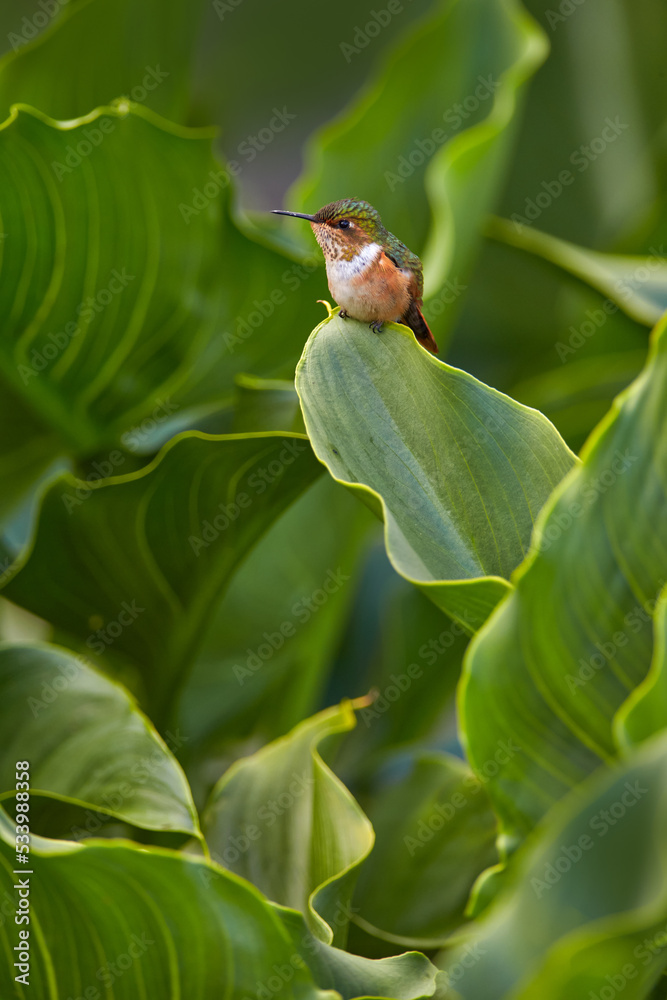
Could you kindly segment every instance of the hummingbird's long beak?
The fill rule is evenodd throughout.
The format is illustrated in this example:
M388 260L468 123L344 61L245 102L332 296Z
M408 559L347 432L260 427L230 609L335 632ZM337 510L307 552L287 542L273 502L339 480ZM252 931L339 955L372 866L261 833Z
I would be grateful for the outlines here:
M301 213L279 210L272 210L273 214L277 214L305 219L311 222L318 222L317 218L313 215L309 215Z

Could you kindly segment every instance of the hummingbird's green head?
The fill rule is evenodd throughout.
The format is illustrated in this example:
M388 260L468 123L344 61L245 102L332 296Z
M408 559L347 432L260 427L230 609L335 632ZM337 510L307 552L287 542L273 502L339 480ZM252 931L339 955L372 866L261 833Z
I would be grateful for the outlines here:
M382 243L387 234L382 224L380 216L376 209L366 201L358 199L343 199L326 205L313 215L276 210L274 214L286 215L307 219L311 224L314 234L326 257L351 259L367 244L377 242Z

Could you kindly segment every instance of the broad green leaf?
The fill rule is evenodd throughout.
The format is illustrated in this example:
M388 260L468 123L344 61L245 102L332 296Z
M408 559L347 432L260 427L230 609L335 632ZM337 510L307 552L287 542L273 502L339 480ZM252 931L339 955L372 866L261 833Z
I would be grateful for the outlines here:
M576 441L583 446L592 429L603 419L615 397L639 375L646 361L646 348L615 353L611 351L591 356L577 358L574 347L571 355L564 356L559 368L554 368L512 386L511 395L526 405L537 406L555 425L568 443ZM563 355L570 347L567 336L556 345ZM574 337L577 328L571 327L567 334Z
M583 465L572 471L544 510L535 529L531 554L515 576L516 589L473 640L465 664L460 700L462 734L473 769L479 771L491 757L496 740L511 737L519 749L490 781L487 788L501 820L504 848L513 848L559 797L617 754L612 729L613 715L648 672L652 651L652 611L664 583L667 560L667 441L664 431L667 414L667 340L664 321L655 331L649 362L640 377L621 396L583 450Z
M6 591L12 600L58 627L69 639L99 657L100 665L119 654L140 676L140 702L150 705L151 718L163 727L177 690L181 687L217 601L239 563L279 514L318 477L319 467L304 436L273 433L214 437L192 432L173 439L149 466L125 476L86 485L66 475L53 482L43 498L37 530L29 549L20 557Z
M45 796L99 811L144 829L181 831L200 837L197 815L186 778L168 748L122 687L93 670L86 661L52 645L0 645L0 727L3 733L3 746L0 758L0 799L12 797L16 786L15 762L29 756L31 801L37 796Z
M662 186L656 167L664 158L659 123L663 118L664 94L656 82L660 77L659 38L667 13L648 0L639 0L629 9L623 0L545 3L540 0L524 0L524 6L540 22L549 38L551 53L530 84L503 196L493 210L509 218L530 217L531 226L577 244L629 257L658 251L666 233L655 203ZM448 361L545 413L577 453L621 386L605 390L606 352L620 353L646 347L646 331L619 310L609 317L604 311L605 298L537 257L488 241L470 281ZM554 370L567 369L576 359L586 358L599 367L601 386L590 385L588 413L583 399L579 411L563 414L544 405L538 396L523 396L517 383ZM568 354L564 365L557 344L569 346L570 337L578 352ZM626 125L615 138L605 119ZM566 169L573 182L563 185L558 176ZM606 144L602 131L615 140ZM641 262L632 264L630 274Z
M233 432L240 432L278 430L293 432L305 432L303 421L296 392L293 381L273 379L264 379L241 374L236 377L236 391L233 420Z
M2 597L0 597L0 641L7 643L16 643L25 644L49 642L52 637L52 630L49 624Z
M659 130L663 117L664 95L662 86L657 84L661 63L657 38L664 34L667 21L663 7L641 0L629 7L621 0L588 0L583 4L525 0L525 6L539 21L550 39L551 53L530 87L501 206L501 215L526 220L562 238L602 249L621 243L631 252L638 252L637 237L656 218L655 203L661 187L660 167L664 156ZM648 235L647 249L654 237Z
M667 309L667 261L664 245L653 247L649 255L637 256L603 253L580 247L521 224L497 218L489 223L489 234L499 240L538 256L563 269L586 282L606 296L605 312L609 314L619 308L636 321L650 327L655 325Z
M525 404L536 407L550 419L572 449L578 454L589 434L606 413L617 394L627 386L645 363L649 331L619 309L610 313L604 295L562 269L551 266L542 259L495 240L485 240L446 360Z
M5 526L20 515L25 506L30 505L36 485L57 463L61 445L57 436L43 421L39 420L17 393L3 386L0 396L0 481L2 485L0 496L0 525ZM0 565L0 577L6 567ZM6 539L7 544L11 544L12 539Z
M33 838L30 876L30 925L16 926L13 918L18 899L14 869L13 826L3 815L4 843L0 849L0 880L6 917L0 926L0 946L7 960L0 967L0 994L4 997L25 995L13 978L23 970L10 968L20 929L29 931L30 975L25 994L44 997L112 996L118 1000L188 996L188 1000L218 1000L223 995L233 1000L263 995L261 989L282 1000L334 1000L333 994L320 993L276 914L254 888L242 880L193 857L155 848L139 848L122 841L101 841L78 845Z
M351 695L360 696L369 691L375 691L373 702L358 712L358 726L345 737L335 757L336 771L347 784L374 794L378 772L384 766L387 753L397 748L439 744L444 732L455 733L455 694L463 656L469 640L467 629L443 616L441 610L409 583L391 572L378 612L378 644L368 648L368 620L371 613L361 606L358 643L359 649L354 657L345 649L346 676L342 680ZM374 578L367 587L381 589Z
M335 989L344 1000L353 1000L358 997L386 997L398 1000L413 1000L440 995L437 989L438 971L423 954L412 952L378 960L368 959L327 944L311 933L302 914L280 907L275 907L292 939L299 954L307 965L317 985L327 984L326 988ZM447 996L447 1000L458 1000L451 991Z
M426 315L436 330L445 331L451 322L485 214L492 208L507 163L517 102L526 82L546 55L547 47L543 34L514 0L444 0L434 6L434 13L414 29L386 63L381 74L344 115L323 130L310 147L305 175L299 182L293 197L303 210L313 211L335 198L362 196L377 206L387 227L419 254L427 243L426 272ZM481 31L489 44L478 44Z
M293 732L229 767L214 789L203 817L203 828L213 859L252 882L273 901L303 913L312 932L326 943L344 941L349 917L348 908L360 863L373 845L373 828L350 793L323 761L317 748L327 737L347 731L355 725L354 703L344 702L301 723Z
M265 740L280 736L320 707L323 690L358 583L356 569L364 542L375 523L373 517L330 477L321 477L278 519L240 567L213 616L190 679L182 695L180 716L184 730L196 741L210 746L228 743L232 739L259 733Z
M626 752L647 739L667 728L667 588L664 588L654 612L654 640L653 657L649 671L643 681L632 692L624 704L620 708L614 721L614 730L617 741Z
M495 862L496 822L482 783L459 758L444 754L423 753L411 761L405 775L381 791L365 805L376 839L373 849L362 865L353 901L357 911L351 919L372 934L401 945L429 949L442 945L449 934L462 924L465 907L473 883L481 871Z
M121 102L74 121L59 123L21 106L0 129L0 225L9 235L0 245L0 311L5 318L0 339L0 374L75 454L92 455L123 442L143 441L142 420L155 415L160 424L192 410L198 415L231 403L234 375L243 370L272 373L290 369L300 350L304 319L314 322L319 308L308 295L310 275L286 258L245 237L230 218L230 173L212 158L209 133L176 128L137 105Z
M552 814L549 824L540 828L538 837L516 857L509 886L486 917L464 937L462 945L439 960L452 987L466 1000L553 1000L623 996L629 1000L644 1000L666 966L667 885L664 876L666 858L664 831L667 820L667 743L664 736L646 745L620 767L596 777L568 797Z
M509 588L508 579L527 551L534 519L553 489L576 460L547 419L465 374L440 362L421 348L407 328L389 324L379 336L371 333L366 325L334 316L314 329L299 363L296 382L309 436L317 455L334 477L368 499L384 518L387 553L398 572L421 587L437 605L472 629L478 627Z
M188 110L190 66L202 7L202 1L158 0L53 0L26 12L29 16L17 20L17 30L10 32L9 41L13 51L0 60L0 118L4 118L12 104L20 102L33 105L52 117L67 120L88 114L92 109L122 96L130 98L176 121L183 121ZM34 41L38 27L48 20L51 26Z

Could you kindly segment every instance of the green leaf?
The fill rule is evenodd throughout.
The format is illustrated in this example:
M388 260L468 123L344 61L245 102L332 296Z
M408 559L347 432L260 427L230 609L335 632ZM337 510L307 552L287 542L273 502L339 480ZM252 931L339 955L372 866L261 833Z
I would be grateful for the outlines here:
M378 769L383 768L387 754L396 748L428 744L441 741L443 730L452 732L455 710L455 692L469 635L461 624L444 618L440 609L409 583L392 573L386 584L388 593L380 596L377 648L368 649L368 614L362 607L357 609L361 619L356 656L346 655L347 673L350 693L356 696L371 691L377 692L373 702L359 712L359 725L345 737L335 759L336 770L347 784L375 791ZM378 584L374 581L368 589L376 590Z
M314 451L333 476L369 500L384 516L387 553L397 571L421 587L438 606L471 628L479 627L509 587L508 578L526 553L535 517L555 486L576 461L547 419L465 374L440 362L419 347L408 329L389 324L380 335L371 334L366 325L334 316L313 331L298 367L296 384Z
M307 964L317 985L327 984L327 988L335 989L344 1000L354 1000L358 997L385 997L400 1000L413 1000L440 995L436 989L438 972L423 954L413 952L378 960L368 959L326 944L310 932L302 915L292 910L276 907L278 913L291 936L299 954ZM447 996L447 1000L458 1000L451 991Z
M0 799L14 795L16 761L30 757L30 798L46 796L102 812L144 829L181 831L200 837L197 815L186 778L168 748L122 687L97 673L82 659L49 645L1 645L0 650L0 727L4 735L0 767Z
M271 433L214 437L192 432L172 439L149 466L125 476L86 485L66 475L55 481L44 495L36 534L28 551L22 555L6 590L9 598L63 630L64 634L99 656L101 664L120 654L140 676L141 701L150 705L152 720L164 724L177 691L182 685L211 614L239 562L284 509L318 477L319 467L304 436Z
M558 806L535 840L515 857L510 884L486 917L465 937L462 945L438 961L446 971L447 979L464 1000L555 1000L623 995L627 1000L644 1000L667 963L664 926L667 920L667 887L661 876L666 861L664 832L667 814L667 742L663 733L615 770L595 777Z
M366 804L366 812L375 832L376 842L369 856L362 864L353 902L358 909L352 919L371 934L402 945L423 948L441 947L446 937L462 923L466 903L473 883L482 870L495 862L496 820L482 784L459 758L444 754L422 753L413 760L404 776L381 791Z
M620 308L634 320L652 328L667 309L667 261L663 244L655 248L648 256L631 256L598 252L572 244L518 223L512 223L496 217L489 224L489 234L499 240L538 256L567 271L608 297L610 311Z
M329 477L321 477L278 519L240 567L214 615L181 702L181 717L184 729L195 741L218 745L243 736L260 733L263 739L275 739L317 710L357 585L355 570L370 526L376 526L370 514Z
M354 799L321 758L317 748L327 737L347 731L355 725L354 703L344 702L301 723L290 734L232 765L214 788L202 820L212 858L252 882L273 901L303 913L312 932L326 943L345 939L349 914L349 905L359 864L373 846L373 829Z
M593 771L616 756L612 727L614 713L647 674L652 653L651 614L663 582L667 560L667 450L664 429L667 416L667 340L664 321L655 331L649 362L640 377L621 395L582 453L583 465L572 471L545 509L535 529L532 552L515 577L516 589L473 640L466 658L460 700L462 734L470 762L478 773L491 758L498 740L511 736L517 750L490 780L487 788L501 820L503 847L512 849L558 799Z
M263 379L241 373L236 379L236 394L234 406L233 432L243 432L277 430L306 433L293 380Z
M121 102L72 122L57 123L28 108L18 108L0 130L0 220L8 235L0 247L0 310L5 319L0 337L0 374L76 455L93 455L122 442L135 451L146 437L141 422L148 417L163 425L173 414L206 413L231 404L235 374L243 370L270 374L289 367L301 350L303 321L315 322L319 308L308 298L309 275L286 258L245 237L230 218L230 175L211 155L209 132L179 129L136 105ZM115 472L124 471L122 453L116 456Z
M286 1000L325 1000L326 995L318 991L277 916L254 888L235 876L190 857L155 848L141 849L122 841L93 842L83 846L34 838L30 858L30 925L20 929L29 930L30 958L29 991L40 997L79 997L93 991L123 1000L182 996L194 1000L219 1000L221 995L236 1000L261 995L260 988ZM13 917L18 898L12 873L14 828L3 813L2 823L5 842L0 849L0 880L7 917L0 927L0 942L7 958L20 939ZM8 959L0 968L0 992L6 997L18 995L12 968Z
M653 657L649 671L644 679L632 692L619 710L614 721L614 733L617 741L624 751L628 752L647 739L660 732L667 726L667 589L665 587L657 603L654 614L654 638Z
M60 14L39 38L27 45L26 27L22 23L22 31L10 33L9 40L14 50L0 61L0 118L4 118L11 105L20 102L33 105L52 117L67 120L87 114L94 108L125 95L176 121L184 121L189 105L190 65L197 34L202 3L198 0L186 4L179 0L103 0L70 0L61 11L62 0L51 5ZM46 12L52 17L54 12L45 3ZM68 72L63 68L76 66L76 72Z
M531 86L501 206L503 215L533 222L563 238L602 248L622 241L633 252L637 247L637 234L659 218L655 202L660 193L663 151L655 130L662 119L661 96L655 84L660 58L656 39L667 26L665 12L639 0L630 17L621 2L605 6L606 30L599 31L600 6L545 4L540 0L526 0L526 6L547 30L551 44L551 55Z
M0 396L0 480L3 486L0 496L0 524L5 524L20 513L25 504L30 503L36 485L57 463L61 446L57 435L39 420L17 393L3 386ZM2 566L0 570L0 576L6 567Z
M564 363L532 378L513 385L511 395L526 405L537 406L556 426L567 442L577 441L583 444L594 427L604 418L613 400L643 369L646 359L646 348L616 352L611 351L579 358L567 356ZM569 348L569 344L559 341L556 348ZM577 329L572 326L568 332L574 337Z
M323 130L310 146L305 175L298 183L293 199L305 210L312 211L339 197L362 196L377 206L387 227L414 250L421 253L427 243L425 268L427 300L425 314L436 330L446 331L451 322L485 215L493 206L507 163L517 102L527 81L547 54L545 37L517 2L501 0L468 0L464 2L440 2L389 59L377 79L343 116ZM481 31L491 44L479 45Z
M635 322L619 309L610 313L604 295L564 270L549 265L540 258L494 240L486 240L480 256L447 360L523 403L540 409L555 425L570 447L578 453L592 430L604 416L616 396L634 378L645 362L648 340L646 327Z

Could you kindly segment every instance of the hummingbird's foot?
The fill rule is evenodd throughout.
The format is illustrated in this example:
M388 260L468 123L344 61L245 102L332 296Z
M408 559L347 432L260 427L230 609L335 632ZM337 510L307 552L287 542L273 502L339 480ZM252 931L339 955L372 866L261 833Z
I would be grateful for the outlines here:
M340 319L341 318L345 320L349 317L349 313L345 310L341 308L339 312Z
M376 333L380 333L383 328L383 322L379 321L375 321L371 323L370 322L369 326L372 331Z

